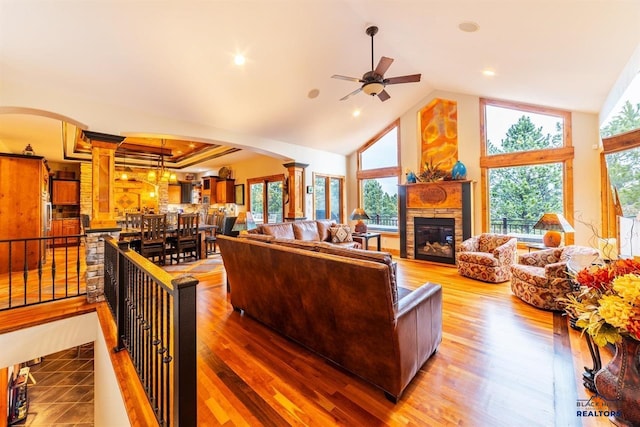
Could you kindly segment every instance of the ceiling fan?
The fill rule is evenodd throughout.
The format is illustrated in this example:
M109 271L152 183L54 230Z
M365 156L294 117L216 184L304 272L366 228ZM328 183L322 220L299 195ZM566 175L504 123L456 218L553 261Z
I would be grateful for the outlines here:
M357 78L340 75L333 75L332 78L340 79L362 83L362 86L340 99L342 101L362 91L366 94L372 96L377 96L381 101L385 101L391 97L384 88L388 85L402 83L419 82L422 74L405 75L397 77L385 78L384 74L393 62L392 58L382 56L376 68L373 68L374 60L374 56L373 47L374 43L373 39L378 30L378 26L371 26L366 29L366 34L371 37L371 71L366 72L361 78Z

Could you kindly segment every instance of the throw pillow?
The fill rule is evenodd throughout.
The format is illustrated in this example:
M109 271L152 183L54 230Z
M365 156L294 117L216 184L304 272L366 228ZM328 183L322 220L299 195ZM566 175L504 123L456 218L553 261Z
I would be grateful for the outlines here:
M330 227L331 238L331 242L334 243L352 242L353 241L351 233L350 226L346 225L338 225Z

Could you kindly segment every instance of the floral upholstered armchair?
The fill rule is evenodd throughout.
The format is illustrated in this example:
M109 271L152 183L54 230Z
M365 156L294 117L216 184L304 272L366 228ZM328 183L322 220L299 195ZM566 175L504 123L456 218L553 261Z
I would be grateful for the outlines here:
M462 242L456 253L456 262L459 274L468 277L488 282L497 283L508 281L511 277L511 265L515 263L517 243L517 239L513 236L489 233L484 233L466 240Z
M559 311L563 310L563 304L557 299L566 297L573 289L573 284L571 278L568 274L567 265L572 256L593 256L593 261L597 260L599 253L596 249L581 246L572 245L560 248L551 248L520 255L519 262L511 267L512 276L511 285L512 292L523 301L538 308L546 310Z

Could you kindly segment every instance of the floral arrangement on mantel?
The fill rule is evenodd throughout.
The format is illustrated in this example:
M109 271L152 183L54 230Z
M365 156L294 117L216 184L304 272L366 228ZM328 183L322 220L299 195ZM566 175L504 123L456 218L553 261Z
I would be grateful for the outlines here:
M565 310L576 319L576 326L583 328L585 333L589 334L597 345L602 347L608 343L617 344L625 337L640 341L640 262L628 258L628 260L617 260L607 265L587 267L581 270L575 275L575 279L580 286L580 291L578 295L570 295L562 301L566 302Z

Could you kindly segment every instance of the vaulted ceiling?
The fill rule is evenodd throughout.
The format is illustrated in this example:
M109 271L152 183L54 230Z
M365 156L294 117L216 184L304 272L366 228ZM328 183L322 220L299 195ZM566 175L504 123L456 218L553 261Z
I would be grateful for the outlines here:
M154 141L158 146L163 139L220 145L227 148L259 149L261 140L276 141L347 154L435 90L505 99L597 114L629 58L640 43L640 2L619 0L521 0L423 0L240 0L160 2L134 1L66 1L0 0L0 107L34 108L66 116L90 130ZM342 102L338 99L357 88L358 83L330 78L334 74L360 77L371 68L371 42L364 30L373 23L380 28L375 38L375 63L382 56L394 58L386 77L422 73L422 81L386 87L391 99L384 102L360 93ZM39 123L17 114L0 114L0 144L18 151L34 140L41 146L33 148L55 161L64 158L59 120L54 122L48 135L32 135ZM228 164L233 157L209 159L207 166ZM479 26L476 32L464 32L459 25L472 22ZM233 63L237 53L247 58L243 66ZM188 165L184 171L197 171L196 165ZM493 77L482 74L486 70L494 71ZM141 118L132 125L132 117Z

